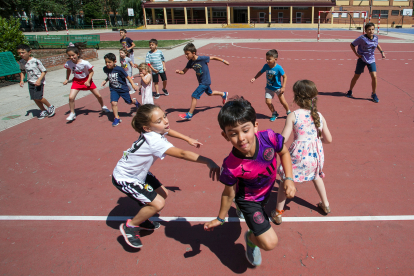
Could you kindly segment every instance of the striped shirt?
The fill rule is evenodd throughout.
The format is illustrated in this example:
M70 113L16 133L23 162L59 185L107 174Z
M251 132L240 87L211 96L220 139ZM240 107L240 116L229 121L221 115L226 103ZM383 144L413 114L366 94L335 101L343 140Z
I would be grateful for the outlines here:
M149 51L146 56L146 61L145 61L147 64L150 63L154 69L158 70L160 74L164 72L163 67L163 63L161 62L165 62L165 59L163 54L162 51L158 50L154 51L156 52Z

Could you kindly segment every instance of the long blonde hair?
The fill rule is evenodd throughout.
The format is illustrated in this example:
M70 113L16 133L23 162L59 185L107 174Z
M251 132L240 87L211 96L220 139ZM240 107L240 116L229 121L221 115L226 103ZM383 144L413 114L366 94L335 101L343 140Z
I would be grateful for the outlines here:
M139 63L138 69L145 70L147 70L148 73L151 74L151 70L149 66L144 62L140 64Z

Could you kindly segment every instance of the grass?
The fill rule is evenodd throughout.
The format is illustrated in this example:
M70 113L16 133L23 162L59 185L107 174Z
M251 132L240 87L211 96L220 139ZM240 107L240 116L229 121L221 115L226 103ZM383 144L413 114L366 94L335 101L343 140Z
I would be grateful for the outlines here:
M170 47L186 42L190 41L188 40L158 40L158 47ZM101 49L108 48L121 48L121 45L119 41L102 41L98 44ZM134 42L136 46L137 47L148 48L149 44L148 40L139 40Z

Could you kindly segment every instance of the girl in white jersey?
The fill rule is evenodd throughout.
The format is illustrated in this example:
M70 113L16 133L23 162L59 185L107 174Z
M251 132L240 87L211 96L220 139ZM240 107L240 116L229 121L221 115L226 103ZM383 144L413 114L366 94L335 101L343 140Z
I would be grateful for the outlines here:
M186 151L175 147L166 139L165 135L181 139L198 148L202 145L200 142L170 129L169 123L165 113L159 107L152 104L145 104L140 107L137 112L132 121L132 126L136 131L140 133L138 140L133 143L131 148L124 152L123 156L118 162L113 172L112 181L115 187L132 199L138 202L142 207L135 217L120 225L120 230L126 241L129 245L135 248L142 247L139 234L140 229L154 230L160 227L159 222L152 222L147 220L164 208L166 198L168 194L166 189L149 170L152 164L159 158L163 159L167 155L182 159L207 165L210 171L210 177L214 180L218 180L220 172L220 167L212 160L190 151Z
M63 83L65 85L68 83L71 72L73 72L74 76L69 96L69 101L70 113L66 120L69 121L73 121L76 117L75 110L75 106L74 102L76 97L80 90L90 90L97 99L101 107L103 112L110 112L110 110L103 104L103 100L96 86L92 80L93 73L93 66L87 61L80 58L81 50L80 52L79 46L75 46L74 44L70 43L66 51L69 57L69 59L64 66L67 70L66 79Z

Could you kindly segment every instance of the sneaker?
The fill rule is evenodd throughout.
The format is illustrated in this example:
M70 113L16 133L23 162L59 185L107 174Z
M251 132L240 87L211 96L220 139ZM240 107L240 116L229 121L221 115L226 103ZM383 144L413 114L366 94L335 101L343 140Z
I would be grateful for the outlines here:
M162 90L164 93L164 95L168 96L169 94L167 90L166 89L162 89Z
M55 115L55 107L52 105L48 107L47 110L48 116L51 117Z
M346 97L351 98L352 96L352 90L349 90L346 95Z
M251 264L254 266L258 266L262 263L260 248L253 244L248 237L251 232L249 229L245 234L246 248L246 257L250 264Z
M102 107L102 111L106 113L112 112L108 109L105 105L103 106Z
M145 221L144 222L140 224L140 228L144 230L155 230L159 228L161 224L159 222L147 220Z
M272 117L270 119L271 122L273 122L277 119L279 114L276 112L275 111L272 115Z
M142 247L142 244L140 238L139 232L140 228L138 227L134 227L134 228L125 226L128 225L126 224L131 220L128 220L127 223L123 223L119 226L121 227L119 228L127 244L131 246L131 247L138 248Z
M155 99L159 99L160 98L160 94L156 93L157 94L154 94L153 98Z
M121 123L121 119L119 118L115 118L112 124L113 128L114 127L120 124Z
M292 112L289 110L285 113L288 115Z
M75 120L76 116L76 114L71 112L67 118L66 119L67 121L71 121Z
M229 93L230 92L223 92L224 94L222 97L223 101L222 99L223 105L227 102L227 101Z
M187 112L188 113L183 114L179 114L179 117L183 119L190 120L192 119L193 115Z
M141 104L135 99L137 98L133 98L133 100L137 101L135 103L136 108L137 106L137 110L139 108Z
M44 118L48 117L48 112L45 110L41 112L38 118L40 121L40 119L44 119Z
M130 89L129 94L133 94L137 91L134 90L131 90Z
M377 96L375 92L375 94L373 93L372 92L371 97L373 101L373 102L378 103L379 101L378 97Z

